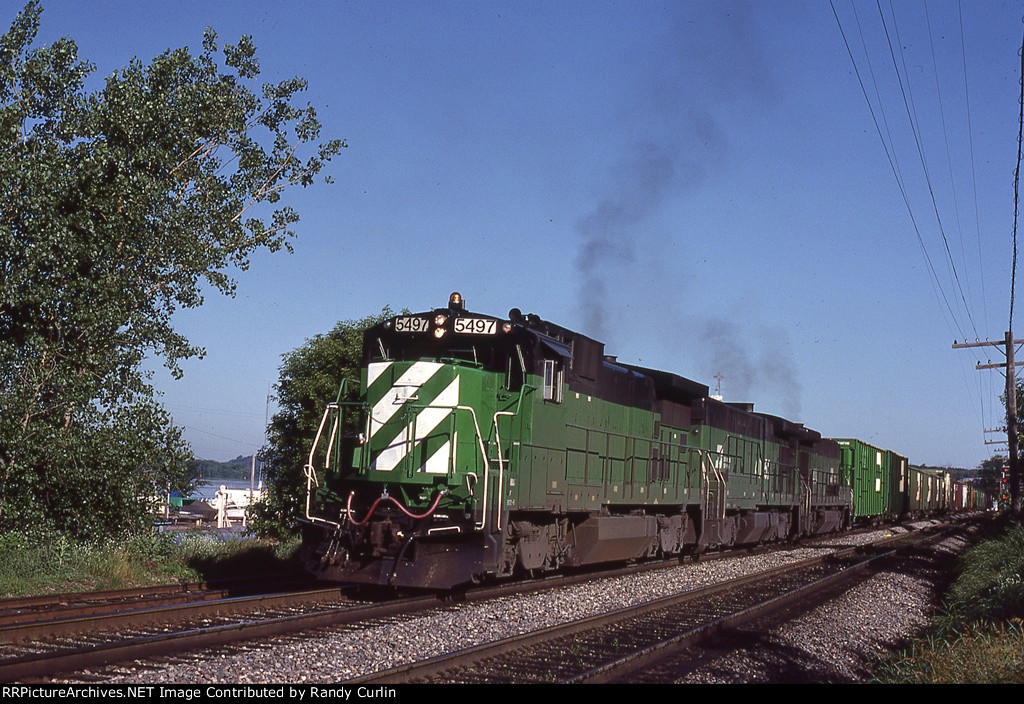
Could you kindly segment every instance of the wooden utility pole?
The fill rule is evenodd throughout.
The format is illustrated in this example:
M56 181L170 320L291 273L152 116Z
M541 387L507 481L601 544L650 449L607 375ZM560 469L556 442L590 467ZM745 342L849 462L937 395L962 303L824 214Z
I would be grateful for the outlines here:
M1017 398L1015 378L1014 346L1015 342L1012 338L1012 330L1005 333L1005 342L1007 397L1007 431L1009 447L1011 508L1015 523L1020 524L1021 517L1020 476L1018 454L1017 421Z
M1003 346L1007 361L1003 363L976 364L976 369L1005 368L1006 385L1007 433L1009 448L1009 478L1011 502L1011 512L1015 522L1019 525L1021 521L1021 506L1020 473L1018 454L1016 388L1015 375L1015 367L1024 365L1024 362L1015 362L1015 345L1024 344L1024 340L1013 340L1011 331L1006 331L1003 343L988 340L969 343L953 343L953 349L990 346L997 347Z

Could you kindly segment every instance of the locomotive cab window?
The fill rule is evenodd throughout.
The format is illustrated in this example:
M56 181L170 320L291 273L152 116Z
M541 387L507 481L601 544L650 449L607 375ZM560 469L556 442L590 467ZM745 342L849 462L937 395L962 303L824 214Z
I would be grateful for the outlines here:
M562 401L562 386L563 368L561 360L554 360L546 359L544 362L544 380L543 399L559 403Z

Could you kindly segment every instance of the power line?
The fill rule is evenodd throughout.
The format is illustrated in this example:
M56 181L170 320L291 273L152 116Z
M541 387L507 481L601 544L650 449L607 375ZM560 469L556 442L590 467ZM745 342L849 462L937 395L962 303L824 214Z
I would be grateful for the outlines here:
M858 30L865 59L875 92L878 107L889 143L888 155L890 149L895 167L894 171L897 175L897 182L902 184L903 176L891 131L889 125L884 105L876 76L864 33L855 4L851 1L851 7ZM869 110L873 109L869 101L868 101ZM886 146L883 141L883 149ZM865 92L865 99L868 99Z
M960 280L949 247L942 223L928 169L919 131L911 110L912 98L912 92L908 102L907 90L910 91L909 74L907 78L907 85L904 89L904 82L899 70L891 40L879 0L875 0L877 6L896 75L900 88L911 129L922 166L926 183L949 264L968 318L975 333L976 338L980 337L964 295ZM898 32L894 10L893 17L894 31Z
M980 279L982 290L982 310L986 317L984 321L987 329L987 297L985 291L985 282L980 231L980 212L977 195L976 163L973 142L973 129L971 117L969 83L966 56L966 45L964 33L962 10L960 0L958 0L958 17L960 31L965 103L965 112L966 116L972 179L972 189L976 220L976 236L978 248Z
M936 93L948 165L951 191L956 228L959 238L962 261L966 264L966 256L964 248L963 235L960 217L951 152L939 77L939 71L935 51L935 45L927 3L922 0L925 14L934 73ZM970 287L970 279L966 278L968 299L972 299Z
M183 425L181 427L200 433L246 446L257 448L261 447L260 443L255 443L238 440L237 439L224 436L191 426Z
M830 0L830 4L881 143L912 223L923 256L928 266L933 286L956 330L966 339L960 317L953 307L938 276L925 244L912 207L879 87L878 81L856 7L851 0L851 9L860 35L867 67L878 103L877 110L884 125L884 135L874 106L871 102L865 84L834 3ZM906 83L900 70L880 1L876 0L876 4L913 137L916 146L946 255L951 284L959 293L960 300L976 339L980 337L973 317L972 306L968 302L943 225L923 146L921 126L918 119L895 11L890 0L893 28L898 40ZM939 77L930 17L926 6L925 11L935 77L936 93L939 104L958 231L960 232L961 254L964 255L963 237L953 175L952 157ZM981 261L980 224L972 137L971 156L979 256ZM980 410L983 435L986 427L986 409L981 379L979 376L978 403ZM961 10L960 18L962 63L964 68L964 86L967 93L966 50ZM969 383L961 362L961 371L969 399L973 397L973 385ZM992 380L989 374L990 400ZM970 117L968 105L968 125Z
M956 316L938 277L917 223L902 179L894 161L895 153L891 154L883 136L875 111L871 103L863 80L835 7L833 0L829 1L839 29L871 116L872 120L907 210L922 253L932 277L933 282L938 291L954 325L963 339L968 338Z

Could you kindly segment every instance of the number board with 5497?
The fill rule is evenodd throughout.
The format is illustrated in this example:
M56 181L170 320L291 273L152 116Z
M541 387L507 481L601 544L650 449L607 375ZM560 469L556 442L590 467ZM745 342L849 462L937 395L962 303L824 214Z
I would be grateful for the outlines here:
M496 334L497 325L497 321L492 319L474 318L465 318L461 317L454 320L453 331L458 334L471 334L492 335Z

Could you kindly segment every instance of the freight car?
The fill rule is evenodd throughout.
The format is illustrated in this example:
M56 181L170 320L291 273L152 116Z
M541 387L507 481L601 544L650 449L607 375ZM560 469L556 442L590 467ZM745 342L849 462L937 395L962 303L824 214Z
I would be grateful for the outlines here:
M709 387L674 374L626 364L604 354L603 343L513 308L506 319L468 312L459 293L453 293L446 308L396 316L366 331L360 379L342 381L337 400L326 408L307 462L306 532L309 568L320 578L346 582L443 589L478 581L599 563L703 552L708 549L785 540L847 529L855 521L893 518L909 510L915 475L904 457L854 440L829 440L802 424L754 411L750 404L725 403L709 394Z

